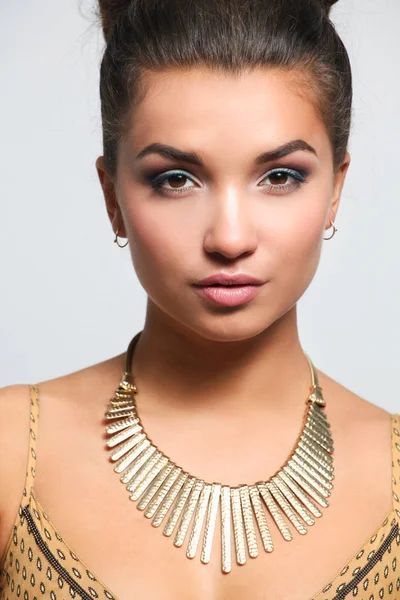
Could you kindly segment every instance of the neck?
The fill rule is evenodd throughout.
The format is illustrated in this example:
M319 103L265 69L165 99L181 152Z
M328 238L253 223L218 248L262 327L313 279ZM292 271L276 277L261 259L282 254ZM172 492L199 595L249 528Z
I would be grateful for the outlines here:
M212 410L214 415L222 414L234 409L236 416L256 410L269 414L294 409L301 412L311 387L311 374L309 364L299 342L296 306L265 330L247 339L236 341L214 340L170 321L151 303L147 310L145 326L134 352L131 368L139 394L145 395L158 410L162 407L171 410L181 411Z

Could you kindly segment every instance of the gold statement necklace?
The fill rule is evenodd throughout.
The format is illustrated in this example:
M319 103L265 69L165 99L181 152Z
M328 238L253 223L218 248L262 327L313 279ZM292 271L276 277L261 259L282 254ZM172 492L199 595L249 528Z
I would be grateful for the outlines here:
M117 462L114 468L130 494L130 498L156 528L164 523L163 533L166 537L175 533L173 544L181 548L190 529L186 553L187 558L195 558L203 531L200 559L202 563L209 563L216 522L219 512L221 528L221 563L223 573L231 572L233 547L238 565L245 565L247 556L254 558L259 554L256 533L257 526L265 552L272 552L274 548L270 526L276 527L286 541L294 539L289 523L302 535L307 533L307 527L315 523L314 517L321 517L322 513L317 505L327 507L334 477L333 456L333 443L329 424L324 409L326 405L315 368L307 355L312 379L311 391L306 400L306 408L301 432L289 457L276 473L267 480L233 487L226 484L209 483L192 475L176 464L157 447L147 435L137 412L135 396L138 392L131 372L132 356L141 331L131 341L128 347L124 373L120 383L108 405L105 417L110 424L106 424L107 446L113 449L110 459Z

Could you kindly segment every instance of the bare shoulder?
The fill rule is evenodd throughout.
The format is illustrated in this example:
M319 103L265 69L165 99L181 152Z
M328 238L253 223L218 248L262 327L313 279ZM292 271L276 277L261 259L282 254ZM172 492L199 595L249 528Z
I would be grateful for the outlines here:
M53 404L70 406L75 405L79 405L83 412L87 409L91 410L93 402L98 401L99 394L106 395L112 393L118 385L124 369L124 353L65 375L37 383L40 393L41 409L43 404Z
M37 447L37 453L40 458L40 464L35 476L35 486L43 484L42 478L47 472L47 480L51 480L52 475L56 476L58 469L56 462L65 452L66 447L71 458L79 459L79 453L86 453L91 447L92 436L97 434L98 426L104 415L105 406L117 387L124 369L124 353L106 360L62 376L37 383L40 401L39 425Z
M323 372L318 370L319 380L330 410L334 412L337 419L341 415L341 421L350 421L358 424L359 427L364 428L375 427L388 422L393 414L369 400L360 396L333 379Z
M337 442L335 446L338 458L343 466L343 471L358 473L364 478L371 479L368 483L376 494L381 494L390 497L392 454L392 413L387 410L360 396L348 389L322 372L318 371L321 386L327 403L326 409L332 424L332 431ZM368 469L363 468L368 463Z
M38 428L37 451L41 458L41 465L46 469L47 462L51 460L52 453L49 449L58 449L55 455L59 458L62 454L62 445L70 448L74 440L71 431L80 432L87 428L81 439L87 439L86 433L95 421L97 415L100 419L104 408L104 401L117 387L123 371L123 353L107 360L59 377L35 383L39 388L40 407ZM23 494L28 458L31 402L29 384L15 384L0 389L0 560L15 520ZM69 430L70 437L66 438Z

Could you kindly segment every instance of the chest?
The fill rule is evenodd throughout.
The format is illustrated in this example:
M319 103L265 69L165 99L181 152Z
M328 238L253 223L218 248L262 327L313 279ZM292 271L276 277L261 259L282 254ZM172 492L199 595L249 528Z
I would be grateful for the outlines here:
M339 508L330 507L319 521L303 536L297 535L289 542L285 541L276 530L272 530L275 548L272 553L265 552L258 536L259 557L253 559L247 555L246 565L236 565L234 543L232 547L232 570L228 575L221 572L221 547L220 522L217 518L210 563L206 565L202 564L198 554L191 560L185 556L187 542L180 548L173 546L173 538L164 536L161 529L152 527L150 522L124 494L120 495L111 487L107 495L104 490L98 490L98 501L82 502L85 492L84 485L80 495L65 493L65 503L54 504L51 513L38 504L37 511L46 516L38 526L39 533L49 546L58 563L65 566L64 557L71 549L74 556L74 567L81 573L89 571L112 595L120 600L143 597L160 600L190 597L194 600L251 598L255 600L297 600L330 598L335 596L314 595L330 582L339 571L348 570L343 582L357 584L353 574L354 568L365 568L368 554L373 551L377 558L369 564L369 571L376 578L377 569L382 570L381 556L387 566L396 557L398 536L394 536L389 545L390 523L382 528L371 543L364 545L359 561L354 561L354 554L361 551L360 543L376 530L368 524L366 519L357 520L356 515L350 513L347 518ZM52 495L47 495L50 505ZM352 557L354 565L349 566Z
M369 561L368 555L379 550L388 557L392 549L388 539L390 524L381 525L391 506L391 491L388 485L372 487L368 478L362 477L355 482L354 475L360 471L348 463L350 453L338 447L336 463L337 473L330 505L304 536L293 530L293 540L285 541L271 518L269 523L274 545L273 552L264 552L259 530L255 528L258 550L258 558L246 557L246 565L237 565L235 553L235 539L231 540L232 571L228 574L221 573L221 519L217 517L210 562L206 565L201 563L198 552L192 560L185 556L189 535L180 548L173 545L174 536L163 536L163 526L157 528L139 511L107 459L108 455L97 432L84 430L73 446L69 439L61 443L46 443L42 448L60 448L59 452L42 452L40 466L35 479L35 491L39 500L38 511L46 509L49 532L62 538L60 549L67 548L72 551L84 571L89 571L115 597L122 600L144 596L149 599L166 600L181 598L221 600L243 598L285 600L325 599L324 595L316 594L330 583L343 570L345 585L358 585L354 578L368 561L372 569L383 565ZM383 483L390 483L390 461L387 472L382 473ZM70 430L79 431L78 422ZM79 447L79 440L85 440L85 446ZM379 527L379 535L373 536ZM55 431L48 427L44 431ZM62 450L68 447L68 454Z

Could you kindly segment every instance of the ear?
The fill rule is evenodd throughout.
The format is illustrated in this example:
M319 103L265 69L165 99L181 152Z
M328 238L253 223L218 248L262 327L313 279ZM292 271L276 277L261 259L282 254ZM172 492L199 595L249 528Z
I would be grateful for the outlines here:
M343 188L346 176L351 160L350 154L347 151L343 162L335 173L334 180L334 189L333 194L332 201L329 208L328 215L328 219L325 229L329 229L331 225L331 220L333 224L335 222L339 206Z
M117 200L114 180L107 172L105 168L103 156L99 156L96 160L95 164L99 179L103 192L107 211L114 233L118 232L118 237L127 237L126 234L120 208Z

